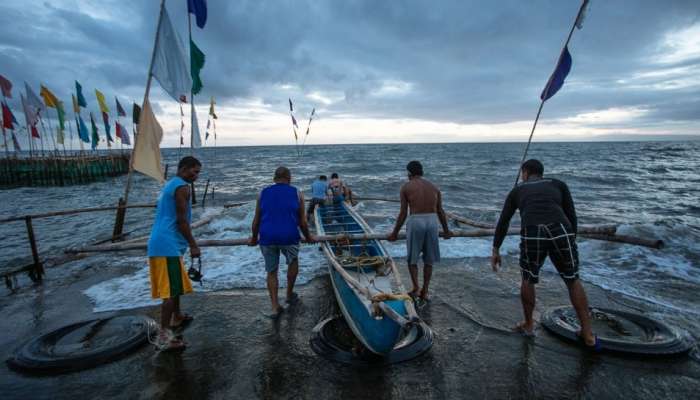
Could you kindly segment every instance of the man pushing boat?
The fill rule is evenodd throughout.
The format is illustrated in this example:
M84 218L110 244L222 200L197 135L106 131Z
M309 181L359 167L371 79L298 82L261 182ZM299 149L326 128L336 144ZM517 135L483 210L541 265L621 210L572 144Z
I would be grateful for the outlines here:
M576 243L577 219L573 200L567 185L563 182L552 178L543 178L544 166L539 160L531 159L522 164L521 169L522 182L512 189L507 197L497 225L493 243L491 262L493 270L497 271L501 261L499 249L503 242L511 219L516 209L520 209L521 223L520 266L522 275L521 286L521 298L525 320L516 326L515 330L529 336L534 335L533 311L535 306L535 285L539 279L539 271L548 256L566 284L571 302L576 310L581 326L580 336L587 346L598 349L597 338L592 334L587 298L579 277L578 265L579 261Z
M295 187L291 185L291 173L288 168L281 166L274 171L274 184L263 189L257 199L255 214L252 225L252 234L248 245L253 246L260 244L260 249L264 259L267 276L267 285L272 305L272 311L268 316L275 318L285 310L278 302L278 270L281 253L283 255L288 266L287 277L286 302L292 305L298 299L298 295L293 291L299 268L298 254L299 250L300 229L308 242L314 242L313 238L309 231L305 215L304 200L303 194Z
M183 327L192 320L192 316L181 313L179 297L184 294L192 292L192 286L183 264L183 257L189 245L191 258L200 257L200 250L192 234L191 227L191 209L190 186L198 177L201 170L201 163L194 157L188 156L181 159L178 165L177 175L168 181L163 188L157 203L156 214L148 244L151 290L152 297L162 299L160 332L155 344L161 350L185 349L185 342L175 335L173 331Z
M420 162L411 160L406 167L408 174L409 182L403 185L400 190L401 208L393 232L388 236L388 241L395 241L401 228L406 220L409 213L406 230L407 260L413 288L409 293L413 298L417 296L424 301L428 301L428 294L433 265L440 260L438 221L442 225L444 238L449 239L452 234L448 227L447 219L443 209L440 190L432 183L423 177L423 168ZM418 259L421 254L424 265L423 276L423 287L420 288L418 280Z

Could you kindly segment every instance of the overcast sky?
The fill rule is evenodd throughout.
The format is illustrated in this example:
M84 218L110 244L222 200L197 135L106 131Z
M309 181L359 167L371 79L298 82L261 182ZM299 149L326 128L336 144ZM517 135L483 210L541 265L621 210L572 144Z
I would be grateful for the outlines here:
M193 39L207 56L202 76L204 87L196 101L203 135L210 95L217 100L218 144L237 145L268 144L294 144L286 99L292 97L302 132L313 106L318 118L313 122L308 143L525 141L539 105L539 95L555 64L580 4L579 0L425 1L278 1L208 0L209 19L203 30L193 26ZM700 134L700 4L699 0L592 1L583 29L575 31L569 46L574 63L564 88L545 104L536 138L540 140L579 140ZM19 92L26 80L37 93L42 82L69 105L74 79L81 82L90 107L97 113L94 87L105 93L111 104L115 95L125 104L142 101L160 0L54 0L50 1L4 0L0 4L0 72L15 84L10 105L20 118ZM151 98L165 132L164 147L179 143L180 115L178 106L156 84ZM187 38L186 0L166 0L166 7L184 42Z

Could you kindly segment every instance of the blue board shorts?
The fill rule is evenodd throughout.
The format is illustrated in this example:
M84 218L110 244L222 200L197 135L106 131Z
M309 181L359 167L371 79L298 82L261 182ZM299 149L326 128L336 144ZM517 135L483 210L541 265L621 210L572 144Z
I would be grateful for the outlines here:
M294 262L298 257L299 247L298 243L293 245L260 245L260 249L265 261L265 268L268 273L274 272L278 270L280 258L280 253L284 255L287 266Z

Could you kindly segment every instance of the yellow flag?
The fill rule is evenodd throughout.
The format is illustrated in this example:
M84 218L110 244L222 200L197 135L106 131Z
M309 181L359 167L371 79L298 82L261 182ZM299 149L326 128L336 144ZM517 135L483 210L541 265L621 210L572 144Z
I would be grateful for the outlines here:
M80 113L80 108L76 98L75 95L72 94L72 102L74 111L76 114Z
M96 98L97 98L101 112L105 113L109 113L110 111L106 103L106 101L104 95L99 90L95 89Z
M161 158L160 145L163 135L163 131L153 113L149 100L147 98L143 104L138 124L138 135L135 141L133 152L133 165L134 169L156 179L162 184L164 180L164 172L161 163Z
M40 95L43 99L46 106L52 108L56 108L58 104L58 100L54 94L48 90L45 86L41 85L40 90Z

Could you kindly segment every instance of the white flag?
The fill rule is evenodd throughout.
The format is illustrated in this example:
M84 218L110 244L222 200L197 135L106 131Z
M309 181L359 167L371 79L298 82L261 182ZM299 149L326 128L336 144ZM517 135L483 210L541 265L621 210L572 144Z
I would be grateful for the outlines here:
M26 100L29 110L37 113L46 109L43 101L39 97L31 88L25 81L25 90L27 94Z
M198 148L202 147L201 137L198 125L198 121L195 107L193 104L191 108L192 114L192 124L191 135L192 133L191 143L193 148Z
M23 113L25 114L25 119L29 130L37 121L37 113L36 109L28 104L23 94L20 94L21 101Z
M192 87L192 83L187 63L186 61L184 48L180 39L173 27L165 7L163 7L158 35L158 42L156 43L154 64L153 64L151 73L155 77L166 92L175 100L179 102L182 96L188 97Z
M162 183L164 180L164 172L161 163L160 144L163 136L163 131L153 113L149 100L145 99L141 112L138 125L139 127L138 137L133 150L133 165L134 169L147 175L152 177Z

